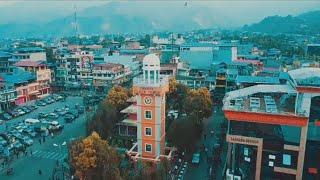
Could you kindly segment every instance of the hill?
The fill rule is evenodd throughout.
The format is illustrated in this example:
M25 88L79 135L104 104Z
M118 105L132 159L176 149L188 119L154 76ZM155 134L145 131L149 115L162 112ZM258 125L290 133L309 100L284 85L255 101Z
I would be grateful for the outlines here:
M248 25L245 26L241 29L248 31L254 32L271 33L287 33L308 34L318 34L320 31L320 11L313 11L311 12L303 13L303 14L296 16L291 16L291 15L283 17L281 16L270 16L263 19L263 20L258 23L253 24L248 26Z

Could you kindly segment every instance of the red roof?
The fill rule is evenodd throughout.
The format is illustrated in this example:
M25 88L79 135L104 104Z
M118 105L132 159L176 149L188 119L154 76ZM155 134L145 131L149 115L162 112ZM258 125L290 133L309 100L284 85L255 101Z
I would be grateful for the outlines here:
M46 66L45 62L43 61L20 61L16 63L13 65L20 67L42 67Z

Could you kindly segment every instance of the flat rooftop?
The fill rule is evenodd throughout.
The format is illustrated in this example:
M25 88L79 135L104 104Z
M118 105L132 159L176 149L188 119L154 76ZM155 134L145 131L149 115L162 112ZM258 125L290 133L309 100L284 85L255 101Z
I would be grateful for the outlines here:
M257 85L251 87L245 88L227 93L224 99L224 110L229 110L245 112L255 112L275 114L291 115L295 115L295 110L296 90L292 89L287 85Z

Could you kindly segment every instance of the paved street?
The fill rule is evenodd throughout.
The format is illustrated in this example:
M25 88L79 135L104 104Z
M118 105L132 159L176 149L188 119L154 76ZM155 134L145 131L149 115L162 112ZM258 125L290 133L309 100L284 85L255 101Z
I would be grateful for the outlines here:
M44 179L48 179L51 177L53 168L54 168L58 159L60 161L67 157L67 145L63 145L65 141L67 143L71 141L72 139L85 136L85 114L83 114L72 123L66 125L61 117L57 120L62 124L64 124L64 128L61 133L56 135L52 138L51 136L46 137L45 143L39 144L39 138L34 138L34 145L33 145L27 149L28 154L26 156L21 154L19 158L14 157L14 159L10 166L14 169L14 174L8 177L3 169L0 174L0 179L9 180L17 180L26 179L31 180ZM68 97L65 102L58 102L42 107L27 115L23 116L8 122L8 124L16 123L26 118L36 116L40 112L49 112L53 111L57 107L62 107L67 104L72 108L73 108L76 103L82 104L82 97ZM42 176L38 174L39 170L43 171L42 172Z
M199 142L200 145L203 144L207 147L208 147L208 152L207 154L212 154L212 149L213 145L219 140L215 136L210 134L210 130L214 130L215 134L220 134L221 130L220 125L224 120L224 115L222 111L221 107L214 107L214 109L213 116L204 121L204 134L206 134L206 139L202 138L201 142ZM199 165L195 165L191 164L188 168L185 178L187 180L195 180L193 179L205 180L210 179L209 174L210 163L207 162L207 159L206 153L201 152L201 158L200 163ZM221 165L215 165L214 162L212 166L218 166L216 171L217 173L217 178L215 179L222 179L222 174L221 174L223 167L223 163L219 164ZM222 157L222 162L225 162L225 155L223 152Z

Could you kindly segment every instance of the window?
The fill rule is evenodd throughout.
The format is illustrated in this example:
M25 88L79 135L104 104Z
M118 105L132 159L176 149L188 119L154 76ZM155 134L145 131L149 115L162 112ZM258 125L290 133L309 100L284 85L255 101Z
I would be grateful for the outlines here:
M145 119L151 119L152 117L152 112L148 110L146 111L145 112Z
M145 144L145 152L151 152L152 150L152 145L150 144Z
M291 155L287 154L283 154L283 164L286 165L290 166L291 164Z
M145 128L145 135L147 136L151 136L152 134L152 129L150 127L146 127L148 128Z

